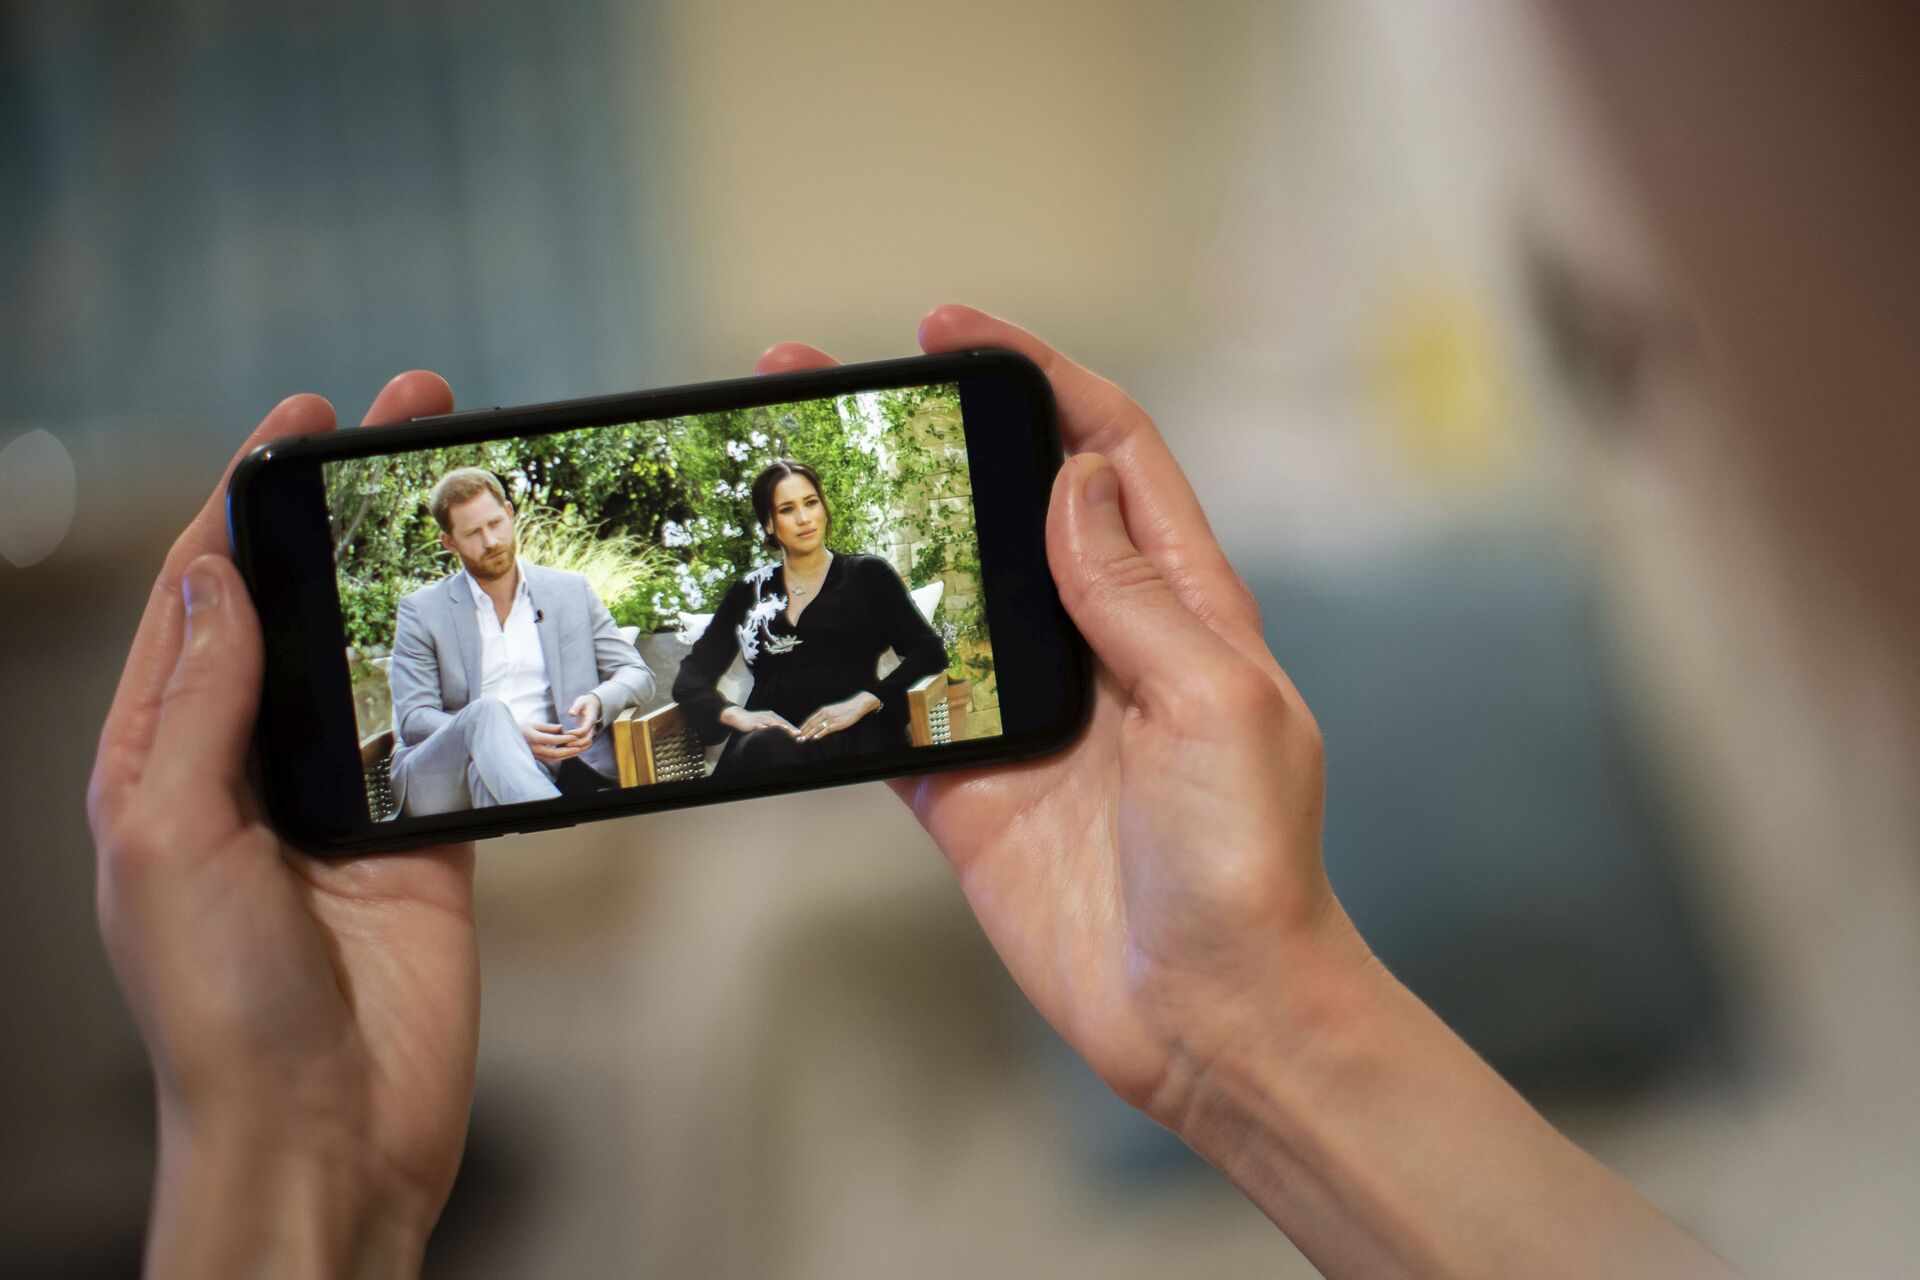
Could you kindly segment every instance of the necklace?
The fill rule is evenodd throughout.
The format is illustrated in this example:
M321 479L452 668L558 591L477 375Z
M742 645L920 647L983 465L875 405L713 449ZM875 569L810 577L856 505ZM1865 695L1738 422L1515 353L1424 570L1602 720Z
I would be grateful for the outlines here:
M810 587L795 581L790 571L786 575L790 592L797 597L804 596L818 587L818 583ZM832 560L832 553L828 552L828 567L830 568ZM824 569L821 575L821 581L824 582L825 572Z

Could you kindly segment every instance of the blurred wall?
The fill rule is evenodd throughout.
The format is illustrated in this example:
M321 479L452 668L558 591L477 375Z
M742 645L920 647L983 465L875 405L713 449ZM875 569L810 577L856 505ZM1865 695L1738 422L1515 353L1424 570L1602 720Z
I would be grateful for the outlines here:
M319 388L350 418L398 368L440 367L467 405L741 374L766 344L799 337L851 360L908 353L926 307L964 299L1010 315L1129 388L1158 417L1329 735L1329 866L1385 954L1505 1067L1529 1069L1557 1119L1754 1275L1890 1271L1914 1250L1915 1119L1899 1064L1915 1060L1911 752L1854 637L1818 646L1768 575L1718 459L1692 446L1717 411L1698 347L1521 10L1505 4L997 4L926 11L856 0L803 7L741 0L626 7L575 0L562 7L318 5L281 16L234 5L14 5L0 28L0 153L23 181L0 183L0 446L43 426L77 466L75 520L51 557L0 573L0 694L21 723L59 731L9 737L0 917L12 982L0 994L0 1245L21 1275L126 1274L137 1247L151 1150L142 1059L97 949L80 790L146 578L245 427L285 391ZM436 1275L1305 1274L1304 1263L1235 1192L1101 1093L1035 1022L984 948L934 849L883 789L865 788L622 822L486 846L479 875L487 1007L472 1147L428 1267Z

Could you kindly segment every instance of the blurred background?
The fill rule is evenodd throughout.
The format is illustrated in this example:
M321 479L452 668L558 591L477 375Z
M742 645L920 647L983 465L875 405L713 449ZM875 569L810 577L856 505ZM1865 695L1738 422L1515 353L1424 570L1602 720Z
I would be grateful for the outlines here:
M219 0L38 0L0 8L0 694L12 713L0 783L0 1252L13 1276L124 1276L136 1267L152 1162L146 1063L97 944L83 797L94 741L152 572L246 430L284 394L318 390L352 421L395 371L436 368L470 408L740 375L770 342L804 338L850 360L909 354L926 308L961 299L1014 318L1129 389L1156 417L1264 609L1270 640L1324 726L1330 767L1326 858L1336 889L1385 961L1569 1132L1751 1276L1901 1274L1920 1253L1920 1019L1920 753L1875 640L1796 594L1731 466L1705 351L1529 8L1505 1L892 5L877 0L240 5ZM430 1275L975 1276L1312 1274L1288 1243L1217 1174L1107 1095L1024 1005L982 941L934 848L884 788L868 787L613 823L482 846L479 883L486 1009L469 1157L427 1261Z

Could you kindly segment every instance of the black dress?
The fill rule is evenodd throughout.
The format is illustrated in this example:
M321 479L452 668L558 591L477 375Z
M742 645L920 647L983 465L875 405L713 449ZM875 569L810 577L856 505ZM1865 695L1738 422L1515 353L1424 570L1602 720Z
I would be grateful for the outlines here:
M920 613L902 580L886 560L871 555L835 555L814 599L803 609L797 626L787 618L788 593L783 565L767 565L736 582L721 600L707 628L683 661L672 690L694 732L708 745L729 738L715 770L724 773L837 758L909 746L906 689L947 666L945 647ZM821 706L842 701L865 689L879 698L882 705L849 728L812 742L797 742L781 729L738 734L722 724L719 717L731 704L715 687L738 653L745 658L753 680L744 708L776 712L797 728ZM883 679L876 674L878 659L890 647L900 659L899 666Z

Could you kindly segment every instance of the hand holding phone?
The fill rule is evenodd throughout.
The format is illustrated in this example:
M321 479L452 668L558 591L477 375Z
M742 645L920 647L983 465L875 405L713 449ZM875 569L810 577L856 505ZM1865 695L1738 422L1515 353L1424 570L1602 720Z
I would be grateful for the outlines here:
M1260 638L1259 618L1151 422L1128 398L1019 330L967 308L940 308L922 324L923 346L994 344L1026 352L1059 389L1070 445L1088 452L1058 473L1046 525L1050 572L1100 660L1092 722L1069 750L1042 761L895 782L951 862L993 944L1040 1011L1119 1094L1168 1124L1222 1168L1330 1275L1437 1270L1458 1257L1507 1257L1528 1274L1609 1271L1631 1254L1637 1274L1726 1274L1717 1261L1556 1132L1374 962L1327 887L1318 852L1322 762L1317 727ZM101 923L115 967L159 1069L163 1141L148 1264L158 1273L207 1274L402 1268L414 1262L459 1158L478 1038L469 847L328 863L298 858L253 816L244 785L244 736L261 688L262 640L239 579L218 551L216 497L168 557L104 733L89 803L100 854ZM270 414L261 438L331 427L325 403L300 397ZM391 385L374 408L445 393L416 374ZM767 368L826 361L812 348L779 346L762 359ZM297 1093L325 1139L312 1142L283 1104ZM192 603L184 643L179 586ZM320 1256L289 1260L296 1241Z
M1265 643L1254 598L1228 563L1187 480L1148 415L1124 393L1018 328L968 307L939 307L921 323L927 351L989 346L1022 352L1045 372L1056 393L1069 462L1056 477L1047 519L1048 562L1065 606L1098 659L1095 706L1088 729L1067 751L1026 765L892 782L945 853L987 935L1024 994L1105 1082L1222 1168L1328 1276L1449 1273L1465 1257L1513 1274L1731 1276L1717 1259L1555 1130L1375 960L1333 895L1320 858L1325 759L1316 721ZM763 371L818 367L832 358L803 344L782 344L761 357Z
M1063 746L1083 723L1090 695L1084 646L1065 619L1047 566L1042 513L1060 455L1050 386L1017 352L976 350L793 375L436 418L339 437L275 443L236 468L229 495L232 535L270 643L259 735L263 805L283 834L323 857L406 847L430 836L505 834L673 806L1031 757Z
M150 597L103 731L88 796L97 851L100 926L115 973L155 1064L160 1149L145 1267L150 1275L406 1273L417 1261L460 1161L473 1088L479 1005L472 903L473 846L444 844L393 857L332 864L303 858L262 822L246 781L246 754L261 690L262 636L244 584L227 557L224 482L173 546ZM373 422L449 410L448 386L434 374L409 373L387 384L366 416ZM333 429L333 409L317 396L296 396L276 406L242 448Z
M1022 329L968 307L947 306L924 319L920 339L929 353L986 345L1020 352L1045 371L1055 392L1068 459L1054 483L1046 525L1049 565L1064 604L1098 661L1092 722L1066 751L1020 767L892 782L952 863L991 942L1037 1008L1115 1091L1177 1131L1218 1046L1256 1035L1329 974L1365 967L1369 954L1338 907L1321 866L1319 843L1324 774L1317 724L1266 645L1255 603L1212 534L1196 495L1148 415L1119 388L1079 366ZM791 342L768 349L756 368L768 373L831 365L830 355Z

